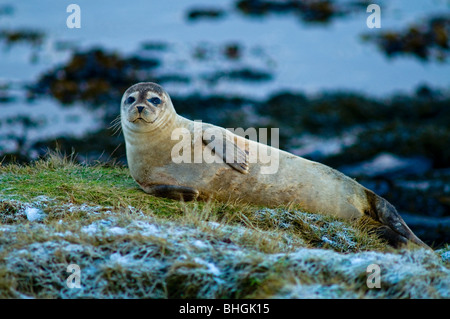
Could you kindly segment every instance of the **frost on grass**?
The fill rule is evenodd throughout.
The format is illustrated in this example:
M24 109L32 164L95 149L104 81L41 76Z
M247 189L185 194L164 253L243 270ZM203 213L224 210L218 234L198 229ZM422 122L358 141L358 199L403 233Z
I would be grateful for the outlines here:
M24 212L28 220L32 222L34 221L38 221L42 220L45 216L44 212L40 209L35 207L25 207L25 211Z
M450 270L447 261L449 249L442 249L438 254L422 249L390 252L372 251L351 252L357 244L357 231L350 226L337 220L329 221L322 216L287 210L258 210L251 221L250 216L243 217L240 223L223 223L186 211L185 217L175 220L159 218L130 207L124 211L86 205L60 204L39 220L31 221L24 217L12 223L2 222L0 229L0 297L29 298L240 298L248 297L263 298L450 298ZM366 267L375 263L380 266L382 288L368 290ZM79 264L81 272L81 288L67 288L66 281L71 273L66 271L69 264ZM3 208L7 214L26 212L27 203L9 202ZM299 235L306 231L313 235L304 238ZM316 248L311 248L305 242L316 242ZM46 205L51 206L51 200L46 199ZM44 212L46 207L34 205L41 208Z
M263 209L256 212L256 219L264 223L271 224L282 229L298 229L308 241L314 242L316 246L327 248L332 248L338 251L350 251L357 247L355 230L350 228L344 223L337 220L331 220L327 217L322 215L307 213L298 210L290 211L283 209Z
M47 199L43 196L35 199L35 200L32 204L28 203L23 203L19 201L15 200L10 200L4 199L0 200L0 221L5 224L19 223L25 220L25 219L31 222L44 220L45 216L43 209L46 205Z

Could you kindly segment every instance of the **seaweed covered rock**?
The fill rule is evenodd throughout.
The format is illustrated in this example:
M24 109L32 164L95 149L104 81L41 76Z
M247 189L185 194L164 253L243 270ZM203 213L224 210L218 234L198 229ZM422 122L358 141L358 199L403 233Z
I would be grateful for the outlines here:
M127 58L121 56L117 53L106 52L100 49L92 49L85 52L79 52L75 53L67 64L49 71L40 78L35 85L31 86L30 91L31 94L50 94L64 104L72 103L78 100L90 102L94 104L109 102L119 100L124 90L131 85L137 82L146 80L147 81L153 79L152 70L159 65L159 61L154 59L150 59L134 56Z

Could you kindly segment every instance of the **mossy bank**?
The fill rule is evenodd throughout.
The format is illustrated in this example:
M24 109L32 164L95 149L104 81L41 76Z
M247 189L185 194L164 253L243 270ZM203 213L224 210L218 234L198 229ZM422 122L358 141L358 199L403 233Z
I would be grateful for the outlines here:
M450 249L448 245L434 253L423 249L393 250L371 232L371 226L366 220L355 223L300 211L292 207L272 209L230 203L226 204L197 202L185 203L153 197L141 191L129 175L127 167L113 164L86 166L75 164L70 159L51 154L46 160L41 160L25 166L10 164L0 166L0 297L7 298L450 298ZM381 269L381 288L368 288L366 267L377 263ZM69 288L66 281L71 274L66 268L73 263L80 266L80 288Z

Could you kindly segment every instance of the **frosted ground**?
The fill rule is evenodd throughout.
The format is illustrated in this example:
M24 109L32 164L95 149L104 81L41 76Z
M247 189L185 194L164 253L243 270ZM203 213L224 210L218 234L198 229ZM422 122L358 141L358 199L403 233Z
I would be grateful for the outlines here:
M237 298L249 297L264 298L450 298L450 253L449 248L434 252L423 249L393 251L367 251L355 249L357 240L355 227L338 220L325 222L323 216L296 211L263 209L256 211L254 220L242 218L240 223L222 223L209 216L208 210L185 206L182 218L175 221L149 215L131 206L119 211L109 207L57 203L48 197L40 196L28 203L20 202L2 194L2 223L0 227L0 297L27 298ZM310 225L323 243L317 242L316 247L326 244L328 248L311 248L302 238L283 231L294 227L299 220ZM381 289L368 289L366 268L371 264L378 264L381 268ZM67 288L66 281L69 275L66 268L71 263L81 267L81 288ZM275 226L267 231L258 226L258 222ZM17 207L15 214L8 213L8 208ZM47 216L50 207L52 216Z

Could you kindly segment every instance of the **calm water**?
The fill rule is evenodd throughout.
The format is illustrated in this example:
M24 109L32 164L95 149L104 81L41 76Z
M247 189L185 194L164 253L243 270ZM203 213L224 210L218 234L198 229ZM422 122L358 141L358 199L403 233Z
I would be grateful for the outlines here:
M0 30L30 29L43 32L45 36L42 44L34 48L24 42L9 47L3 42L0 46L0 84L10 86L8 93L16 98L14 103L3 103L0 118L0 154L17 149L17 141L7 137L11 135L24 137L27 143L60 135L76 135L99 129L98 115L81 111L79 104L69 111L58 107L58 102L45 99L28 103L21 88L28 83L32 83L45 71L68 60L74 49L90 48L95 46L125 54L142 51L143 43L159 43L164 45L165 50L147 53L158 57L163 62L158 74L171 74L175 72L188 75L192 80L187 83L173 83L165 85L171 94L191 94L195 92L207 94L241 95L262 98L281 90L300 90L311 94L325 90L352 90L382 97L397 91L410 92L422 84L448 89L450 82L450 63L424 63L411 56L389 59L376 49L374 44L361 42L361 35L380 31L366 27L367 14L363 6L347 17L334 19L328 24L307 24L290 14L279 15L273 14L260 18L247 17L235 9L233 1L164 0L160 1L136 0L123 5L123 1L76 1L81 8L81 29L69 29L66 25L68 3L63 1L0 1L4 13L0 17ZM431 14L450 14L450 1L388 1L380 2L382 11L382 29L400 28L412 23L418 23ZM225 80L207 81L208 74L222 70L236 69L241 67L250 67L272 74L271 81L250 82ZM221 19L187 20L189 8L206 8L221 9L226 13ZM228 59L219 53L223 45L239 43L242 53L238 61ZM39 125L29 126L25 133L22 121L13 118L24 113ZM207 56L201 59L196 58L196 52L202 49L207 50Z
M245 53L243 62L270 70L276 76L270 83L249 87L240 83L224 83L210 88L199 80L186 86L173 87L174 91L185 92L200 91L208 93L212 92L237 93L262 97L284 88L316 92L325 89L348 89L361 91L376 95L384 95L398 90L410 91L422 83L447 88L450 83L450 63L423 63L412 57L388 59L371 44L362 42L360 36L364 33L375 33L383 30L401 28L413 23L418 23L430 14L450 14L450 4L449 0L378 1L381 5L382 29L369 29L366 25L367 14L363 7L345 18L336 18L327 25L301 23L295 15L269 15L263 18L248 18L234 8L231 0L205 1L192 0L186 1L171 0L157 1L135 0L123 5L123 1L77 1L81 8L81 29L67 29L66 24L68 2L60 1L18 1L11 2L0 1L0 4L11 4L14 10L11 15L3 15L0 19L0 28L29 28L44 31L47 37L38 52L39 62L30 65L30 51L27 46L19 45L9 49L3 48L0 54L1 81L33 81L41 72L58 63L64 62L71 54L66 51L57 51L61 41L77 47L90 47L95 45L125 53L136 52L145 41L169 43L169 52L164 55L164 73L174 69L181 70L192 75L202 73L205 69L229 67L224 60L213 59L207 63L192 58L192 50L201 43L216 46L231 42L242 43ZM187 19L188 9L210 7L223 9L226 13L222 19L204 19L192 22Z

